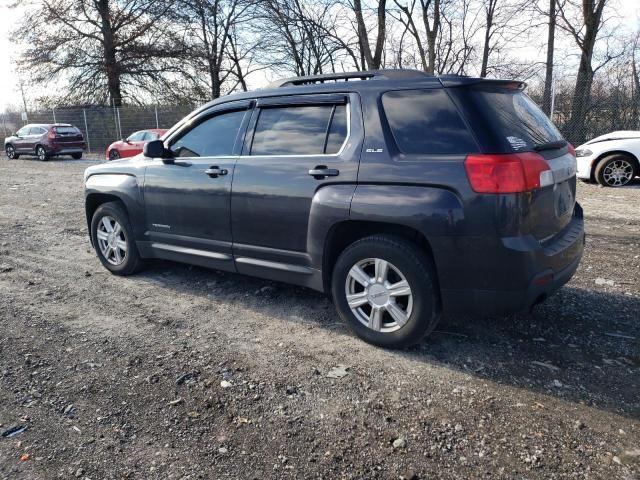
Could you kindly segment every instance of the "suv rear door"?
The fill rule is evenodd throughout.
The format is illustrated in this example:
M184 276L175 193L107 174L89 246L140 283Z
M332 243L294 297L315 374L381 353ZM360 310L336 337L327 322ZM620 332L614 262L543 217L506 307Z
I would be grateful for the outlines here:
M537 189L523 199L527 206L519 209L520 217L516 223L520 231L515 233L528 233L541 241L548 240L563 230L572 219L576 197L576 160L570 146L550 120L520 88L509 86L508 82L487 81L480 84L461 88L450 89L460 108L465 114L485 153L511 153L534 152L545 158L552 172L553 178L550 184Z
M293 274L310 274L310 257L308 253L308 232L313 198L318 191L332 184L356 184L363 130L359 97L355 94L320 94L259 98L246 137L242 155L238 158L233 181L231 207L234 253L237 271L243 273L277 279Z
M171 159L150 159L145 171L144 194L146 221L146 238L158 257L188 262L225 270L234 270L231 248L230 207L230 193L234 167L241 145L241 140L250 115L250 101L237 101L215 106L187 120L164 144L175 154Z

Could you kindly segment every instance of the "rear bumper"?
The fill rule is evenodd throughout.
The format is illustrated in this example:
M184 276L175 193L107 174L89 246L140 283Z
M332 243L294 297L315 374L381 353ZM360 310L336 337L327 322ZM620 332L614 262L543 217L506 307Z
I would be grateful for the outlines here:
M85 143L75 143L70 145L61 145L57 144L51 145L47 148L48 152L53 155L61 155L78 153L82 153L85 148Z
M554 293L571 279L578 267L583 253L585 240L582 208L576 203L573 220L551 243L543 244L530 239L502 239L505 247L504 258L494 259L500 265L504 265L504 270L508 271L515 288L511 290L471 289L441 289L443 307L446 313L472 313L486 315L494 315L514 313L528 310ZM519 267L514 269L514 262Z

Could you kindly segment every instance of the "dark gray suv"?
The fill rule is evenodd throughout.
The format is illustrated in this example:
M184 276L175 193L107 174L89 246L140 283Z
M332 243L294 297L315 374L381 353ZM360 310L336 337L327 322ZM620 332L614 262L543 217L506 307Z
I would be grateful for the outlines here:
M394 70L303 77L279 81L264 90L226 96L197 109L157 141L146 144L143 155L88 168L85 174L86 212L92 242L103 265L115 274L126 275L139 271L145 259L162 258L307 286L331 295L342 318L366 341L388 347L401 347L416 343L434 328L442 312L489 314L522 311L545 299L570 279L579 264L584 244L582 211L576 200L576 162L573 148L523 91L522 82L428 75L418 71Z

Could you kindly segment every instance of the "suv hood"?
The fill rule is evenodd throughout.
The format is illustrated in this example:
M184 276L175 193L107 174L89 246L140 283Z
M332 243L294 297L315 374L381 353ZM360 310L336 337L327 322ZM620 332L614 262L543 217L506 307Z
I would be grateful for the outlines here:
M113 174L130 175L136 176L142 172L143 172L147 164L142 153L133 157L115 160L88 167L84 173L84 178L85 182L90 176L95 175Z

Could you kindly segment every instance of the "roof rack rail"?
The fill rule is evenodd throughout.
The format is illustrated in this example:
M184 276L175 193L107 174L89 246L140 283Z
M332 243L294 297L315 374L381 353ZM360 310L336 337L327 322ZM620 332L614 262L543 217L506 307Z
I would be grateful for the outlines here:
M275 88L293 86L310 85L319 83L358 80L370 80L374 79L385 80L400 80L421 79L434 76L421 71L410 69L397 69L395 70L377 70L353 72L335 73L295 77L280 79L270 83L266 88Z

